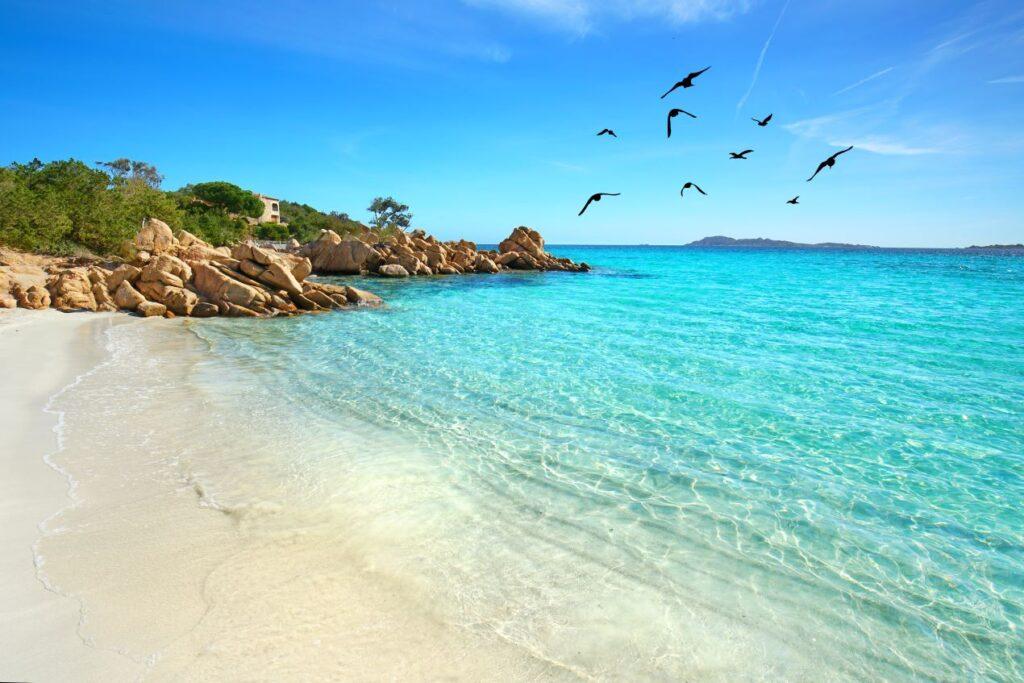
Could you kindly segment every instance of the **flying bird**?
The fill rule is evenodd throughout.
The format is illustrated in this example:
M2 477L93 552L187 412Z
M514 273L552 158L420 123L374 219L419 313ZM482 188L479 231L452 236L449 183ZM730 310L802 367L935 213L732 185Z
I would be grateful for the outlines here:
M578 216L582 216L592 202L600 202L603 196L618 196L622 193L608 193L602 192L591 195L584 206L579 213Z
M734 152L730 152L730 159L747 159L746 155L753 152L755 150L749 149L743 151L738 153Z
M798 199L799 199L799 195L798 195L788 201L785 203L795 205L799 204Z
M667 137L671 138L672 132L672 119L676 117L680 113L684 114L692 118L696 119L697 117L691 113L681 109L675 108L668 113L667 124Z
M819 172L827 167L830 168L835 165L837 157L853 149L852 145L834 154L824 161L820 163L812 176L806 180L809 182L814 179Z
M699 186L692 182L688 181L682 187L680 191L680 195L683 196L685 189L693 188L697 190L701 194L707 196L707 193L702 190Z
M752 117L752 120L757 123L758 126L762 127L766 127L771 120L774 114L770 114L762 120L757 119Z
M598 133L597 132L597 136L608 135L613 136L611 137L617 137L616 133L612 130L608 128L605 128Z
M663 99L672 92L681 87L685 89L693 86L693 80L708 70L710 66L698 71L690 73L682 80L678 82L660 98Z

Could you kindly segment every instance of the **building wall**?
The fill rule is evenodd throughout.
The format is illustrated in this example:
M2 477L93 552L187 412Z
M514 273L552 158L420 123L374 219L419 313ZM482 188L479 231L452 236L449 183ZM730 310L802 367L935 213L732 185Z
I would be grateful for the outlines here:
M259 223L280 223L281 219L279 205L279 200L259 194L255 195L264 203L264 212L257 221Z

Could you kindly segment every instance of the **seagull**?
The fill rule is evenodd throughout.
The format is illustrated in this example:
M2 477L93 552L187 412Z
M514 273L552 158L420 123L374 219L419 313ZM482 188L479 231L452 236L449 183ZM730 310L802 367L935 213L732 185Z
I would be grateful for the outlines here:
M679 113L685 114L690 117L696 119L697 117L691 113L681 109L675 108L669 111L667 122L667 137L671 138L672 132L672 119L676 117Z
M830 168L835 165L837 157L853 149L853 145L846 148L834 154L824 161L820 163L812 176L806 180L808 182L812 181L820 171L827 167Z
M772 118L773 114L770 114L762 120L757 119L752 117L752 120L756 122L758 126L762 127L766 127Z
M699 76L710 68L710 66L699 71L690 73L682 80L676 83L671 89L661 96L662 100L669 94L681 87L684 88L689 88L693 86L693 79Z
M683 196L684 190L690 188L694 188L701 194L707 196L707 193L702 190L699 186L692 182L688 181L682 187L680 191L680 195Z
M616 133L612 130L608 128L605 128L598 133L597 132L597 136L608 135L612 135L610 136L618 138L617 137Z
M591 195L584 206L581 210L578 215L582 216L592 202L599 202L603 196L618 196L622 193L608 193L602 192Z
M755 151L751 149L747 149L739 153L730 152L730 159L747 159L746 155Z
M798 199L799 199L799 195L798 195L788 201L785 203L795 205L799 204Z

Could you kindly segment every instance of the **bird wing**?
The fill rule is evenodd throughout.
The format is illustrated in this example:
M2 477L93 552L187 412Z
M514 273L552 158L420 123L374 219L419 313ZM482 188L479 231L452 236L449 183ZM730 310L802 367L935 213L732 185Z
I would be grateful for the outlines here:
M670 138L672 134L672 119L673 117L671 113L667 116L667 137Z
M676 84L661 96L661 99L664 99L667 95L671 93L676 89L683 85L683 83L681 82L677 82Z
M827 166L827 162L821 162L814 173L811 177L806 180L809 182L814 179L819 172Z
M742 156L752 152L755 151L751 149L747 149L739 153L740 156Z
M696 119L698 117L697 116L687 111L683 110L678 110L681 112L692 118Z
M853 145L848 147L834 154L831 158L834 159L838 157L838 156L847 152L853 149Z
M699 192L703 195L707 196L707 193L702 190L699 185L693 184L693 187Z
M759 124L762 122L758 119L754 117L751 117L751 120Z
M773 115L773 114L770 113L764 120L764 123L767 123L772 119Z
M606 128L604 129L603 129L598 133L596 134L599 136L604 135L610 132L610 130Z
M582 216L589 206L594 200L594 198L599 195L592 195L587 201L584 206L579 213L578 216Z
M687 78L691 80L699 76L708 70L710 66L695 72L690 73Z
M621 193L612 193L602 192L597 194L600 196L620 196Z
M612 130L609 129L608 132L612 137L616 137L617 139L617 134Z

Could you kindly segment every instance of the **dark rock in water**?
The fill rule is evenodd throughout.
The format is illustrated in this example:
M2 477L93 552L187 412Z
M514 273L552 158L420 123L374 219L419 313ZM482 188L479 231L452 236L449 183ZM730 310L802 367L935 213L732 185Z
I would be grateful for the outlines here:
M218 315L219 311L217 306L208 302L199 302L194 307L191 314L192 317L201 318L213 317Z

